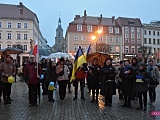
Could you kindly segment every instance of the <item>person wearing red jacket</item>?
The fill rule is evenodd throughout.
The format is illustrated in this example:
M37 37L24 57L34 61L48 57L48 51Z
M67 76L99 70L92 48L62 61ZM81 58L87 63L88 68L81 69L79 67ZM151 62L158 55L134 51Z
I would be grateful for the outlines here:
M85 70L83 66L82 64L78 69L75 74L75 82L74 80L73 85L75 88L75 98L74 96L73 100L77 100L78 92L78 83L80 82L81 98L83 100L85 100L84 95L85 80L86 74Z
M38 106L37 102L37 98L40 87L40 84L39 75L37 75L37 62L36 64L34 55L30 55L29 58L29 63L26 64L24 68L24 77L29 89L29 103L30 103L29 107L36 106L36 107ZM41 68L38 64L38 73L42 72L41 71Z

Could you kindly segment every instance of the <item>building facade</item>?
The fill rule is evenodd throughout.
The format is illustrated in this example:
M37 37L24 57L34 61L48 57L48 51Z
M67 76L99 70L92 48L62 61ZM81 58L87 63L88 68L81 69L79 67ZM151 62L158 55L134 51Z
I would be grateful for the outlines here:
M34 45L35 42L38 41L40 49L41 48L43 48L47 46L47 41L42 35L39 28L39 22L36 14L34 13L26 7L20 2L19 5L0 4L0 49L3 49L9 47L15 47L19 48L23 50L23 54L20 54L20 64L22 64L23 59L29 55L28 53L33 49Z
M141 47L143 43L143 27L141 23L140 19L136 18L128 18L120 17L116 19L117 23L120 25L122 32L122 54L123 52L122 57L124 59L129 59L133 57L133 56L137 57L141 57L142 59L142 54L138 52L140 46Z
M155 62L160 62L160 21L153 21L148 24L143 24L144 30L144 41L145 53L147 57L147 59L152 58L156 59L155 60Z

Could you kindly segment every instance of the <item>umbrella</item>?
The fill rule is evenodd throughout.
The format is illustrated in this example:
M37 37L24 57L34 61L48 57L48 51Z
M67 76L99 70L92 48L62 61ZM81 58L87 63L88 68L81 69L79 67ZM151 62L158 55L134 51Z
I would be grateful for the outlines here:
M108 59L112 60L112 58L110 57L111 56L105 53L100 52L96 52L94 53L88 54L87 59L88 62L92 63L94 58L97 58L98 60L99 65L102 66L103 66L106 59Z
M75 58L71 55L67 53L59 52L55 53L53 53L48 56L48 58L53 59L60 59L61 57L66 58L73 58L71 59Z
M2 53L5 54L19 54L24 52L20 49L18 48L4 48L6 49L1 49L0 51L1 55Z

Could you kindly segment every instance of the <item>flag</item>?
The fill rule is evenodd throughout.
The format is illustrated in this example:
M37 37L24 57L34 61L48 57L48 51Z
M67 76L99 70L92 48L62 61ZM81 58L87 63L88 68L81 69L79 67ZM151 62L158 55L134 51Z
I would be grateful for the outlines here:
M79 47L79 48L75 57L74 63L73 66L72 75L70 81L71 83L75 78L75 74L77 70L83 63L87 63L86 58L85 58L82 50L80 46Z
M35 60L38 64L38 41L36 40L32 54L35 56Z
M87 56L89 53L91 47L91 43L88 47L87 51L85 52L84 56L86 59L87 61Z

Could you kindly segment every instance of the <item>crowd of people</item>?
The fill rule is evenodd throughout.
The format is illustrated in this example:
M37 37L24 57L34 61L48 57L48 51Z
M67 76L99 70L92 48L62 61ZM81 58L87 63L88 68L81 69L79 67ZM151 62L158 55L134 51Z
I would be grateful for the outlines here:
M48 102L54 102L55 100L53 97L53 89L49 89L50 82L54 83L54 88L57 88L57 83L59 87L59 96L60 100L64 100L66 96L67 87L68 85L68 92L70 93L74 92L74 101L78 99L78 88L80 85L81 101L86 99L84 95L85 79L87 82L87 86L89 93L92 93L91 103L99 103L98 96L100 95L104 96L105 100L105 106L112 107L112 96L116 94L116 89L118 89L118 93L119 99L124 101L123 107L127 107L132 108L131 101L135 100L139 101L139 106L136 110L142 110L146 111L147 107L147 100L148 104L153 104L156 99L156 88L159 83L159 71L158 67L154 65L154 60L150 59L148 62L148 67L144 62L139 63L137 58L135 56L130 60L124 60L120 61L120 65L117 69L112 65L112 61L110 59L106 59L103 66L98 65L98 59L94 58L91 64L89 65L85 63L79 67L75 73L75 79L71 83L70 81L72 73L73 66L71 61L67 59L62 58L56 63L55 61L47 60L44 58L42 59L40 64L36 64L34 55L29 55L29 61L23 65L24 79L28 86L29 92L29 105L30 107L34 106L38 106L37 101L39 95L40 97L40 84L42 84L42 91L43 89L42 95L48 95ZM7 55L5 61L0 64L1 77L0 86L0 96L3 90L4 104L10 104L11 84L7 82L7 78L12 75L16 75L16 66L12 61L11 63L10 55ZM73 83L74 91L71 91L71 86ZM147 93L149 93L149 101L147 98Z

